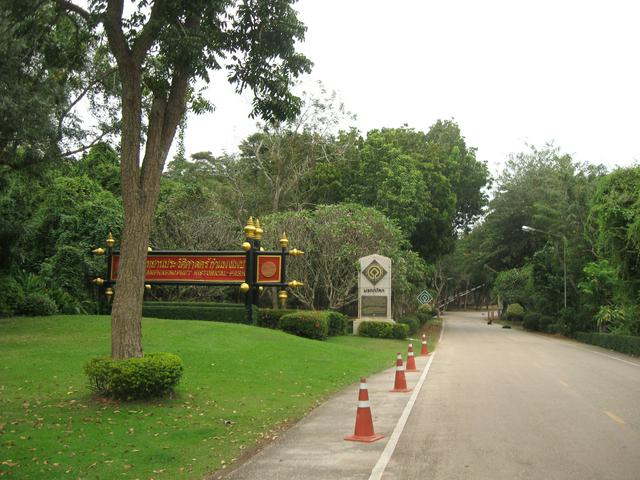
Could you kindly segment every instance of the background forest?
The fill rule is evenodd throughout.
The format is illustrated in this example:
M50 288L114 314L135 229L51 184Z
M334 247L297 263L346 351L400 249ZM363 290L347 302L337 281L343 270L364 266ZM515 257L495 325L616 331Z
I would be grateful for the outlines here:
M259 217L265 229L265 245L274 245L282 231L308 255L291 264L291 276L306 284L293 292L292 305L310 309L331 308L354 313L358 257L376 252L391 257L394 263L394 313L397 318L416 309L416 293L429 288L441 303L470 288L482 286L456 304L520 303L529 314L530 328L554 332L601 331L640 335L640 166L608 172L604 167L578 163L555 146L532 147L511 156L498 176L492 180L486 162L479 161L454 120L439 120L426 133L407 126L374 129L364 133L349 127L352 117L332 94L306 95L300 113L293 121L263 123L232 152L218 157L204 151L186 157L183 123L175 155L163 173L150 246L157 249L239 249L247 216ZM118 239L123 225L117 111L108 107L119 89L104 46L97 38L80 36L70 18L44 8L36 16L21 15L17 5L12 15L0 17L1 80L4 93L0 110L0 316L106 312L109 307L90 280L105 273L104 259L91 256L90 249L103 245L109 231ZM236 288L163 287L148 292L149 299L240 301ZM189 103L192 113L207 110L210 106L194 90ZM81 114L80 103L91 111L91 123ZM265 294L261 302L269 306L277 300ZM566 264L567 303L563 295Z

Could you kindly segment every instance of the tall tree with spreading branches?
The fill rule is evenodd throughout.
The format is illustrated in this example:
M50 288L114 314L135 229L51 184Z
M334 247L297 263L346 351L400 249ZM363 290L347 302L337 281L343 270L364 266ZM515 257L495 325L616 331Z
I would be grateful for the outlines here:
M67 0L55 0L56 5L81 27L103 36L115 62L121 89L121 183L124 211L119 277L112 312L112 358L125 358L142 356L141 323L145 266L148 242L159 192L161 174L178 125L189 107L197 113L213 109L195 88L198 81L208 83L210 71L224 69L239 94L249 88L254 94L252 115L267 121L282 121L295 116L300 109L300 100L289 91L294 78L310 70L311 62L295 50L295 42L303 40L305 29L292 6L295 0L142 0L127 2L123 0L89 0L87 8Z

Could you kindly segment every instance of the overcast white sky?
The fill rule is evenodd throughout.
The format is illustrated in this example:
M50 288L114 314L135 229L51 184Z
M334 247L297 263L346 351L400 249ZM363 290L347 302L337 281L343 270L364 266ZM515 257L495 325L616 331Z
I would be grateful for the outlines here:
M309 27L301 49L315 64L313 72L302 81L306 89L320 79L328 90L335 90L350 111L358 115L356 126L364 133L372 128L408 126L425 131L438 119L456 119L469 146L478 147L478 158L489 162L491 170L496 174L509 153L523 150L525 142L540 145L550 140L580 161L626 166L640 161L640 2L632 0L581 1L567 0L303 0L296 4L300 19ZM222 77L217 77L206 94L217 106L214 114L189 118L186 139L187 154L208 149L214 153L233 152L240 141L255 130L255 121L246 118L250 110L250 97L238 97Z

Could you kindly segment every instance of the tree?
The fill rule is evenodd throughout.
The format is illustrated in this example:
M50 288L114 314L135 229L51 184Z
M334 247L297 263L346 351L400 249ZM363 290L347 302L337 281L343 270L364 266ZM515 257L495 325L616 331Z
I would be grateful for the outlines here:
M475 159L474 149L467 149L456 123L438 121L427 134L407 127L371 130L364 139L355 139L339 160L331 164L318 164L313 176L327 185L316 194L321 201L338 203L348 201L375 207L397 222L411 241L413 248L427 260L432 261L442 254L451 251L457 230L467 229L481 213L486 201L486 194L482 191L489 179L487 165ZM337 139L343 142L344 135Z
M104 103L104 108L97 108L96 101L111 97L115 90L115 69L105 61L106 52L96 37L87 29L80 28L74 19L63 14L52 1L28 0L16 1L0 0L0 56L3 60L0 66L0 84L3 92L0 107L0 165L14 169L55 160L62 156L69 156L86 150L101 140L109 138L116 127L108 101ZM94 122L81 121L77 110L83 100L94 106Z
M275 245L282 231L286 232L293 245L303 249L306 255L291 260L287 265L287 274L289 278L303 281L304 286L293 291L295 298L308 308L342 308L357 300L358 258L375 253L391 257L393 262L392 276L394 293L393 300L395 313L401 315L406 306L408 296L414 300L419 288L424 288L427 274L427 266L424 261L408 249L408 243L397 226L380 212L372 208L355 204L319 205L315 211L283 212L267 216L263 220L265 231L265 245Z
M338 129L346 123L354 118L338 100L335 92L329 93L320 85L319 93L305 94L300 114L288 121L277 123L273 122L260 125L260 130L243 141L239 147L240 154L227 170L227 179L235 201L243 205L253 205L252 213L266 214L293 208L297 209L307 207L314 202L315 193L320 186L313 178L314 170L320 165L329 165L338 161L349 146L348 142L336 141L336 135L345 138Z
M121 91L121 183L124 212L124 224L121 242L120 274L112 311L112 357L117 358L142 356L141 321L146 253L164 165L178 125L189 105L196 113L212 107L192 88L197 80L209 81L209 71L227 67L229 81L241 92L248 88L254 91L253 114L267 121L282 121L297 114L300 102L290 91L291 79L310 69L310 62L295 50L295 41L303 39L305 28L298 20L289 0L224 0L217 2L205 0L174 0L138 1L128 16L124 12L124 0L93 0L87 10L67 0L56 0L57 5L71 17L98 35L103 26L109 49L115 60Z

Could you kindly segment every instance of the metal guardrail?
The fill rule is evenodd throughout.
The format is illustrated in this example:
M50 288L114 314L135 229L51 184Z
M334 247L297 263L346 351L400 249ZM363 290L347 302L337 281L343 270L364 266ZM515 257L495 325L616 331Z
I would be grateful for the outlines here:
M484 286L485 286L485 284L481 284L468 290L449 297L442 303L437 306L438 309L441 309L447 306L448 304L461 297L463 297Z

